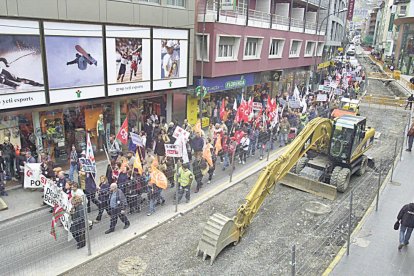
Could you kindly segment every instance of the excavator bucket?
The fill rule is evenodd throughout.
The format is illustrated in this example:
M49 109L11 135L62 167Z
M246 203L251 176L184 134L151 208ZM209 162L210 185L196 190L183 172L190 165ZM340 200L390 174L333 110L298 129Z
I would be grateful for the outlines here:
M335 200L337 193L337 188L333 186L317 181L292 173L287 173L284 178L279 181L284 185L313 194L331 200Z
M196 256L199 256L202 252L204 261L210 255L210 265L212 265L215 259L220 252L228 245L232 243L236 244L240 238L240 234L238 229L237 229L233 220L219 213L214 213L209 219L203 231L202 236L197 248L197 252Z

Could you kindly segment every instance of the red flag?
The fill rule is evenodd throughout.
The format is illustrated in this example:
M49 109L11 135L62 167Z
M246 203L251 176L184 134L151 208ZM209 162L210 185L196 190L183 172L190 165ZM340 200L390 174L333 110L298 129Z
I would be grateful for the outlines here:
M122 144L127 144L128 140L128 116L124 121L116 137Z
M253 113L253 101L252 97L249 97L248 103L248 107L249 115L252 111Z
M220 114L220 118L222 121L225 113L225 99L223 99L221 103Z
M62 207L57 205L56 204L53 210L53 213L51 227L51 231L50 233L54 238L56 241L56 236L55 225L64 214L64 211Z

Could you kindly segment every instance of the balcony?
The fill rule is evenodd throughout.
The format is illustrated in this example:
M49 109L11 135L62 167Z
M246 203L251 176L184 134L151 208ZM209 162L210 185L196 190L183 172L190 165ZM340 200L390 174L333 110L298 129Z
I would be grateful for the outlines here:
M263 11L248 9L248 26L262 28L297 32L311 34L316 34L317 30L317 25L315 21L308 20L305 27L305 20L301 20L296 18L263 12ZM208 1L205 17L206 22L219 22L221 23L245 26L247 19L247 5L244 3L239 4L234 10L225 10L221 9L217 12L217 5L216 1ZM198 22L203 22L204 18L204 1L200 1L198 16ZM326 19L324 26L320 27L320 35L325 35Z

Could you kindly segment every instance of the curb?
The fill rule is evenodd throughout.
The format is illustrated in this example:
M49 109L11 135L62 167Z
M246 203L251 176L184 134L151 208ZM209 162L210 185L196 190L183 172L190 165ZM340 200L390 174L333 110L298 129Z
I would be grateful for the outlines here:
M27 212L22 213L17 215L0 221L0 225L3 225L1 224L6 223L12 220L17 219L26 215L27 215L40 211L44 209L50 208L50 206L44 205L46 206L41 206L31 210Z
M165 220L137 235L109 249L99 253L95 256L92 257L73 267L56 275L63 275L76 269L92 261L97 259L113 250L118 248L130 242L135 239L143 236L149 232L180 216L183 216L214 197L218 195L239 183L254 174L264 169L259 167L254 169L250 174L242 174L241 178L234 177L233 181L231 182L228 180L223 183L219 183L217 187L221 185L225 185L225 187L217 192L212 194L208 197L204 198L199 202L192 206L188 209L180 212L180 211L176 213L171 217ZM285 147L274 150L276 151L269 155L269 161L271 161L278 153L285 149ZM264 160L262 162L269 162L265 160ZM260 164L260 161L259 162L255 164Z

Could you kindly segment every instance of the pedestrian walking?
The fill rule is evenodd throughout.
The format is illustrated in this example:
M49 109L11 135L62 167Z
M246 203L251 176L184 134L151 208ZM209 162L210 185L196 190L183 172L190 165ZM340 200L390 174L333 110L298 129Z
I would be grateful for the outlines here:
M414 122L413 122L407 134L408 138L408 146L406 150L406 151L411 152L413 144L414 138Z
M87 199L87 212L90 213L91 211L91 202L92 202L97 205L97 206L99 210L99 202L96 198L96 193L97 187L94 179L91 173L87 172L89 173L86 173L85 188L85 192Z
M404 205L400 211L397 217L397 221L400 222L399 243L398 250L402 249L403 247L408 245L414 226L414 203L410 203L405 205Z
M79 249L85 246L86 245L85 232L85 225L84 208L82 202L82 197L78 196L79 195L74 195L71 200L72 202L72 208L70 212L71 214L72 223L70 228L70 232L71 232L74 239L76 240L77 244L77 249Z
M404 109L405 111L409 105L409 110L410 110L412 109L412 105L414 100L414 94L411 94L407 99L407 103Z
M118 186L115 182L110 185L110 191L109 202L111 219L110 224L110 228L104 233L107 234L111 233L115 231L115 227L117 223L119 216L120 220L124 223L124 225L123 229L127 229L130 225L130 223L128 219L125 214L126 212L127 205L127 201L125 196L123 192L119 189L118 190Z
M203 176L202 171L206 169L208 165L207 164L207 163L201 156L197 155L192 165L192 172L196 181L196 188L195 193L198 193L200 189L201 189L203 184L202 181Z
M279 137L280 147L281 147L285 146L288 140L288 136L291 126L287 118L285 117L283 117L281 122L280 124Z

